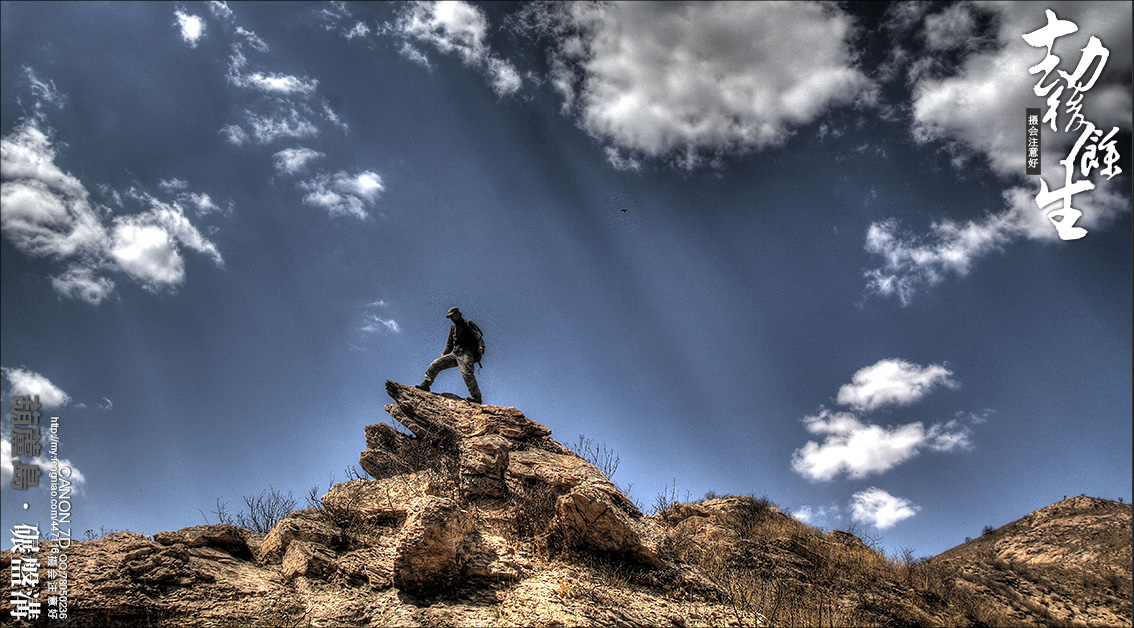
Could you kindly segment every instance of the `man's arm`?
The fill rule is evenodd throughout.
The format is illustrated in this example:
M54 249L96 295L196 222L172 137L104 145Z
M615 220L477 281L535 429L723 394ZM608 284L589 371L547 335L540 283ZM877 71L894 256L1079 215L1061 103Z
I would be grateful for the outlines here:
M478 355L483 355L485 348L482 332L476 324L471 321L468 321L468 324L474 333L474 337L475 337L478 344Z

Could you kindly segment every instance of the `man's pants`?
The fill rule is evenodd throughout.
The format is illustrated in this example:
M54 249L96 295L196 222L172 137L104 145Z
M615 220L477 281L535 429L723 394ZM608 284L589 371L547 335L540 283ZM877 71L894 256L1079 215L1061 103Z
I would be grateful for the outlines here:
M425 385L431 385L440 371L458 366L468 390L471 398L478 401L482 398L474 373L474 356L467 352L445 354L434 360L427 369L424 379Z

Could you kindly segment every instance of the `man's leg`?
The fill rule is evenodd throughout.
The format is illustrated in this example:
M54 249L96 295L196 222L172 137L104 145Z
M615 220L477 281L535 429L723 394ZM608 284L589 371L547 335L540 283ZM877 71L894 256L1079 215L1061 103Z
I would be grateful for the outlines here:
M472 355L467 353L462 353L458 358L458 364L464 380L470 394L470 399L476 403L481 403L482 397L474 372L475 365Z
M439 373L441 371L458 365L458 361L455 355L451 353L440 356L434 360L427 369L423 382L420 386L427 389L431 385Z

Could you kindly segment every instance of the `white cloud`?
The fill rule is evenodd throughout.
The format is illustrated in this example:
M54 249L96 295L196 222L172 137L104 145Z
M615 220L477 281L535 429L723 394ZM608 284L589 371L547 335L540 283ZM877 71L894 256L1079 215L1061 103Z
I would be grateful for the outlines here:
M848 42L853 30L852 19L836 7L806 3L627 3L573 3L534 5L524 12L524 24L536 33L554 38L551 79L586 131L617 152L619 157L666 158L685 168L694 168L722 153L742 153L782 144L798 126L812 121L830 107L873 100L874 84L857 68Z
M220 20L231 21L234 16L233 11L228 6L226 1L218 0L211 0L208 4L211 13Z
M324 153L319 152L309 148L303 147L282 150L272 155L277 173L284 175L293 175L304 170L309 162L324 157Z
M164 190L174 192L182 191L186 189L190 186L186 180L175 177L166 181L165 179L159 181L159 187Z
M21 368L12 368L4 367L0 369L8 380L11 386L9 395L14 396L38 396L43 408L51 409L67 405L72 400L70 396L44 376L38 373Z
M387 319L374 315L366 315L364 324L361 328L361 332L368 333L382 332L389 333L400 333L400 327L396 321L392 319Z
M881 530L887 529L902 521L915 516L920 507L906 499L894 496L883 490L875 487L855 493L852 497L850 508L852 520L873 526Z
M61 108L65 101L64 96L58 90L53 81L43 81L38 78L32 68L28 67L24 67L25 74L34 97L34 106L38 113L48 106L55 108Z
M1022 238L1050 242L1060 242L1058 233L1035 201L1035 191L1015 185L1003 192L1005 208L998 213L989 213L979 219L959 223L948 218L942 218L933 222L927 235L919 236L904 230L896 219L888 219L872 223L867 230L865 250L881 257L885 265L864 272L868 292L882 296L897 296L904 306L910 304L914 295L922 289L938 284L950 276L965 277L980 259ZM1085 213L1076 225L1090 230L1105 227L1130 209L1130 201L1117 186L1101 186L1076 198L1075 206Z
M868 424L852 413L823 410L818 415L805 417L805 426L811 433L824 436L823 443L810 441L793 453L792 466L794 471L809 480L822 482L831 481L843 473L854 480L886 472L912 458L923 449L942 452L971 448L971 429L955 421L932 425L927 429L922 422L886 427Z
M308 192L303 199L304 204L323 208L332 215L351 215L363 220L367 215L366 207L372 207L385 188L380 175L370 171L364 171L352 174L341 171L333 175L321 174L307 181L301 182L299 186Z
M238 86L256 90L269 94L288 96L306 96L314 93L319 81L312 79L302 79L294 76L276 73L253 72L246 74L229 74L229 80Z
M442 52L457 54L466 65L480 69L487 75L490 84L499 96L511 95L522 87L522 78L512 64L492 53L487 43L488 21L483 11L475 6L463 1L446 0L439 2L420 2L403 5L393 30L407 39L413 38L431 45ZM404 55L419 62L429 63L421 53L407 43L402 49Z
M236 29L236 33L244 39L246 43L254 49L260 52L269 52L270 50L269 46L258 36L253 32L238 26Z
M198 16L187 14L180 10L175 11L176 23L180 29L180 33L182 38L190 47L195 48L203 35L206 27L203 19Z
M829 481L844 473L855 479L885 472L915 456L921 448L937 442L942 430L938 425L927 431L921 422L886 428L864 423L853 413L822 410L819 415L805 417L804 422L809 432L826 437L822 444L811 440L794 452L792 462L793 470L812 481Z
M145 284L148 288L157 289L161 287L180 283L184 276L183 260L168 232L155 225L142 224L132 220L122 222L116 225L113 231L113 244L109 253L122 271Z
M207 193L186 193L181 199L191 204L197 214L202 215L213 213L221 211L221 209L211 198Z
M346 32L345 36L347 39L362 38L366 37L370 32L370 28L363 22L356 22L355 26Z
M116 217L113 222L110 256L121 270L141 282L148 289L155 291L180 284L184 278L184 263L178 248L186 247L210 257L217 266L223 266L223 259L213 243L205 238L187 219L181 206L176 203L167 203L146 196L151 209L140 214Z
M250 139L246 131L238 125L231 124L223 127L220 132L222 136L224 136L228 142L237 146L241 146Z
M923 449L941 452L972 448L971 429L956 419L926 427L923 421L885 427L865 422L861 414L892 405L909 405L923 398L939 386L957 387L950 371L939 365L919 366L903 360L887 359L859 370L852 378L852 383L840 387L837 402L851 407L854 411L833 411L823 408L815 415L804 417L803 422L808 432L823 437L823 442L809 441L793 453L792 466L795 472L813 481L831 481L841 474L857 479L885 472L912 458Z
M944 11L925 17L924 35L927 48L931 50L948 50L971 45L976 32L976 20L974 15L968 7L962 4L958 4L948 7Z
M285 110L279 110L272 114L262 115L249 111L245 112L248 123L257 142L261 144L268 144L282 138L306 138L318 135L318 128L293 105Z
M404 41L399 48L399 54L413 62L421 65L428 69L432 67L427 57L422 52L407 41Z
M899 359L886 359L857 371L852 377L852 383L840 387L837 398L838 403L862 411L870 412L889 405L908 405L920 400L939 386L956 387L956 382L951 378L952 372L940 365L929 365L924 367Z
M808 505L803 506L797 510L792 512L792 516L798 520L812 525L816 525L829 519L837 520L841 519L840 510L837 505L832 504L829 506L822 506L814 508Z
M0 140L0 229L18 249L32 256L60 259L94 255L104 247L107 237L98 213L89 201L87 190L77 178L59 169L54 163L55 153L48 137L30 119Z
M115 287L115 282L107 277L98 276L94 268L77 264L71 266L63 274L51 278L53 288L60 294L67 297L82 300L92 305L97 305L111 294Z
M180 205L163 203L147 195L133 195L149 204L149 210L141 214L116 216L108 222L109 211L92 205L86 187L75 177L55 166L55 152L48 137L38 127L34 119L26 122L0 141L2 160L0 167L0 228L17 249L33 257L45 257L68 263L67 270L52 279L52 285L59 294L96 305L109 296L115 285L104 273L118 269L150 288L175 286L183 280L183 265L179 247L186 247L211 257L219 267L223 261L215 246L201 235L186 219ZM208 195L186 193L187 183L177 178L160 182L160 187L191 199L199 209L214 207Z

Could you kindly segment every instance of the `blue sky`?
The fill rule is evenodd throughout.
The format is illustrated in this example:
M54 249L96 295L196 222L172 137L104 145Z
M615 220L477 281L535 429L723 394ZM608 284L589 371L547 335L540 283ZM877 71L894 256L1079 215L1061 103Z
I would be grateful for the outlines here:
M647 510L664 490L694 500L708 492L765 495L801 518L827 529L855 526L887 547L930 556L1069 495L1131 497L1131 3L1054 3L1049 8L1078 30L1053 39L1054 71L1029 73L1048 53L1021 38L1048 23L1041 4L653 4L2 3L2 356L5 412L13 395L36 394L60 426L60 457L76 472L73 530L127 529L146 534L203 523L220 498L232 510L270 486L298 498L357 464L365 425L386 420L384 380L415 384L445 344L447 308L457 306L486 333L487 352L478 378L486 403L518 407L566 445L585 435L621 458L614 480ZM1065 187L1065 160L1083 131L1065 131L1075 69L1091 35L1110 53L1080 73L1083 118L1100 129L1099 165L1073 177L1096 185L1071 197L1086 236L1064 241L1037 201L1041 177L1025 175L1025 108L1047 108L1035 86L1068 86L1042 139L1042 178L1053 191ZM3 423L3 526L50 519L46 482L28 492L12 490L11 413ZM445 371L433 390L466 393L457 371Z

